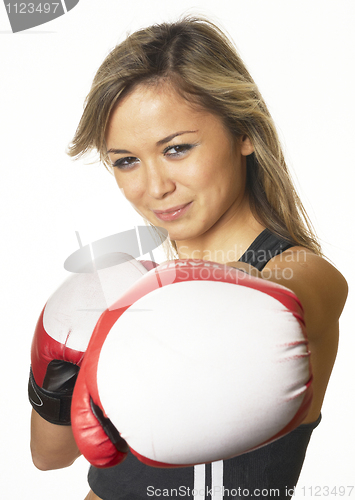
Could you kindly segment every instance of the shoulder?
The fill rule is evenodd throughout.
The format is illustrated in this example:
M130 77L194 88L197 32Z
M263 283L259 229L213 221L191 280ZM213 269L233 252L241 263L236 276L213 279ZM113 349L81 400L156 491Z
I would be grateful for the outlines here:
M348 290L347 282L340 272L328 261L303 247L292 247L270 260L261 273L261 277L280 284L292 290L299 298L304 309L307 328L314 335L321 333L331 325L336 325L346 301Z

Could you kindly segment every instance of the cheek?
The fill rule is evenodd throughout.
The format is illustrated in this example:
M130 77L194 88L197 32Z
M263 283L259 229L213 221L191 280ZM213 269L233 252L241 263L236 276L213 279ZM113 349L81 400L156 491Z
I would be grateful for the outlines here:
M225 169L221 162L216 162L212 164L207 162L201 167L196 170L195 175L191 175L190 179L191 185L194 189L196 191L208 198L214 199L221 197L225 197L235 184L235 172L231 173L230 169Z
M135 179L131 178L129 179L124 176L115 173L116 182L121 192L127 200L133 203L137 202L142 197L143 191L142 186L138 183L137 183Z
M180 180L177 175L177 181L181 181L184 186L201 192L210 189L213 185L215 180L216 170L209 162L205 161L206 162L201 162L191 165L189 169L184 171Z
M216 210L225 210L243 190L243 185L244 185L240 170L237 165L233 165L232 162L225 161L223 164L223 159L217 164L216 162L217 168L213 165L209 168L205 169L199 180L199 191L207 202L211 209Z

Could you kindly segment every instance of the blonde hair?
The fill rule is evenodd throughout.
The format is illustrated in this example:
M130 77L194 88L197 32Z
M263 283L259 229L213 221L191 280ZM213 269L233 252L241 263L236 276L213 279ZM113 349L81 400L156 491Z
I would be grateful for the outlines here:
M247 135L253 144L254 152L247 157L247 182L252 212L259 222L276 234L293 243L309 249L322 256L321 248L306 212L296 192L287 167L274 123L258 89L232 43L218 27L206 19L193 17L186 17L176 22L154 25L135 32L111 51L98 70L86 100L84 111L68 153L71 157L79 157L92 150L97 150L101 160L108 170L112 169L106 152L105 133L111 112L117 103L138 84L157 84L163 80L169 82L185 99L221 117L232 134L236 136ZM175 242L171 241L172 246L176 252Z

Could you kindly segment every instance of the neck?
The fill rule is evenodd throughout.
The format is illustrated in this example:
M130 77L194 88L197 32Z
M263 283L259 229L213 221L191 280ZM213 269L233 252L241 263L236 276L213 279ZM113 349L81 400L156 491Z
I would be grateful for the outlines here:
M243 254L254 240L262 231L264 228L255 218L252 213L248 204L236 212L227 216L220 220L204 234L192 239L176 241L178 251L179 259L199 259L216 262L223 264L238 261Z

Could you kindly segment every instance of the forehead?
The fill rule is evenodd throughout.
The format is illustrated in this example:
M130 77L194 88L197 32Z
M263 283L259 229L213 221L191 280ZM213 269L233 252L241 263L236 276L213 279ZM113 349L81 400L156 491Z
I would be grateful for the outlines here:
M108 146L111 141L134 139L139 136L140 140L146 137L157 141L166 136L180 130L192 130L221 125L221 119L183 98L172 86L167 84L149 85L142 84L136 87L117 104L110 117L106 131L106 141Z

